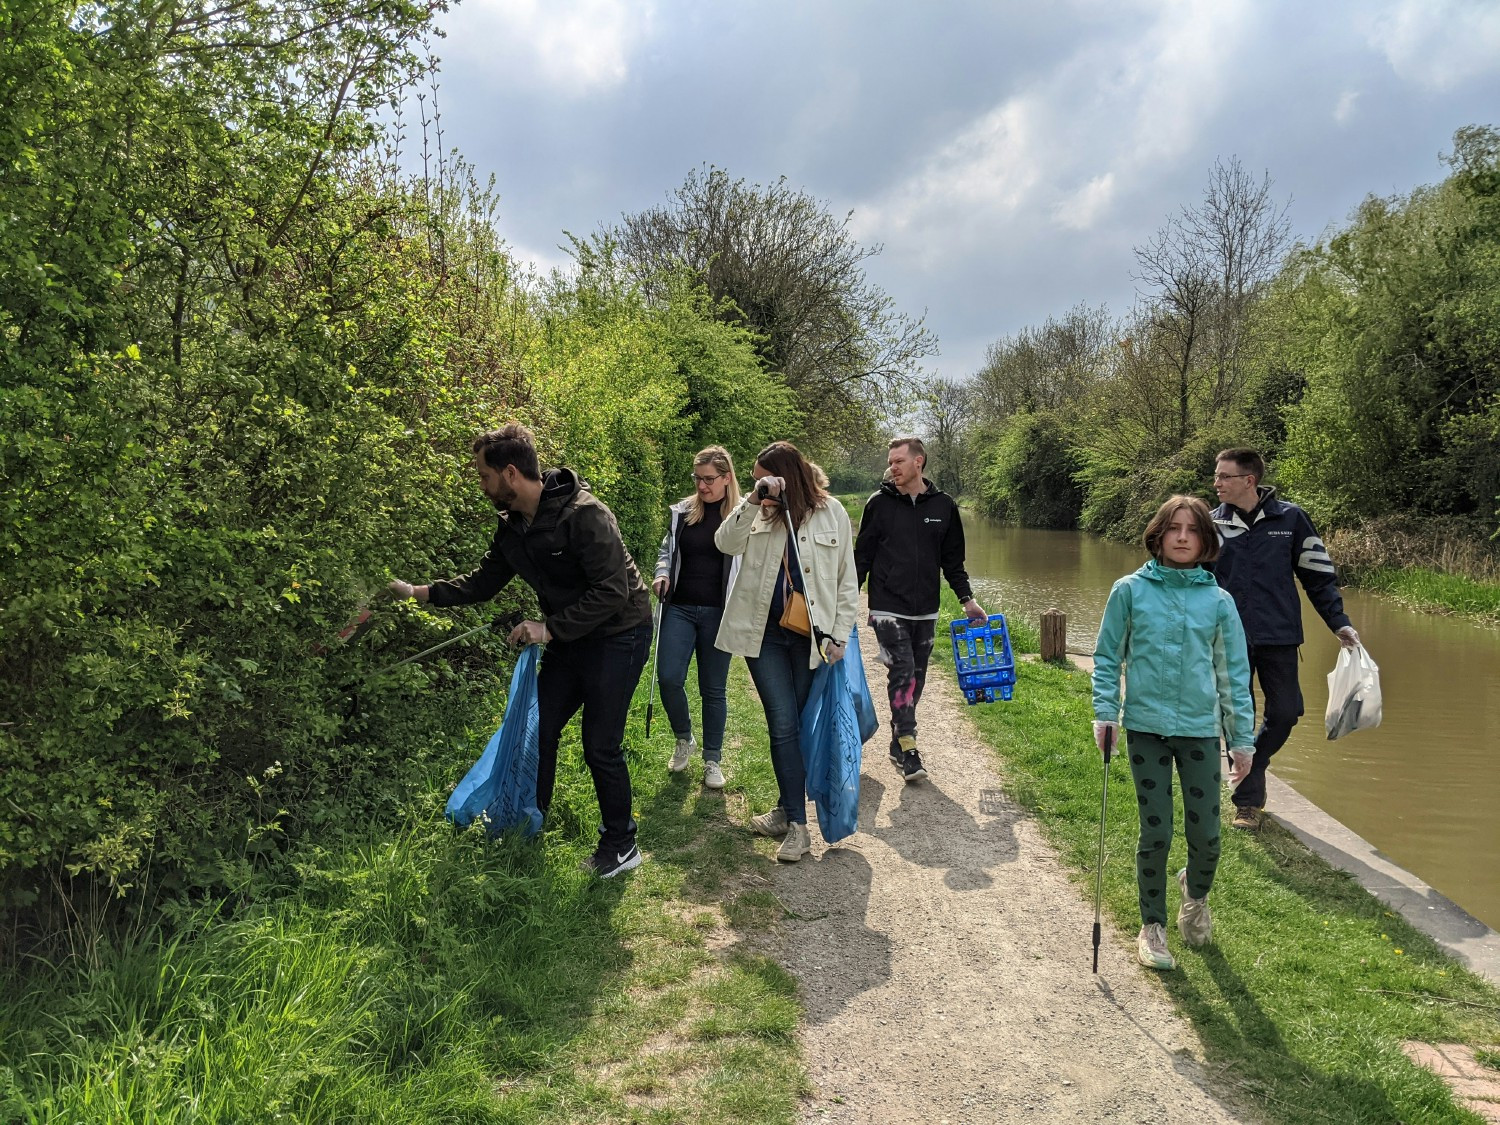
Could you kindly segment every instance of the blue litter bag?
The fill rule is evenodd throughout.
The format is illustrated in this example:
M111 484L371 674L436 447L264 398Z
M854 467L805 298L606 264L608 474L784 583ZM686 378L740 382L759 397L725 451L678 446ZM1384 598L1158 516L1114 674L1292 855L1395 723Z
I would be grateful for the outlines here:
M800 739L805 761L807 793L814 801L820 830L826 842L834 843L857 830L860 768L863 742L878 729L865 678L856 630L851 635L844 658L834 665L823 664L816 672L800 721ZM865 711L871 720L865 724Z
M539 645L528 645L521 654L513 674L504 718L476 764L470 769L451 796L446 807L446 817L463 827L481 815L487 818L488 833L494 837L519 826L528 837L540 831L543 816L536 805L539 726L537 683Z

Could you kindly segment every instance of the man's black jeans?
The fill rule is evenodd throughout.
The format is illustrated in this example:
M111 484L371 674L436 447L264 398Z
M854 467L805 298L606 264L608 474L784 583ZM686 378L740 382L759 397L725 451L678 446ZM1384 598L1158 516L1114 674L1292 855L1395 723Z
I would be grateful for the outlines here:
M1261 724L1255 739L1255 752L1250 772L1233 793L1232 802L1238 808L1264 808L1266 801L1266 772L1270 759L1285 743L1304 709L1298 674L1299 645L1251 645L1248 650L1252 677L1251 690L1253 698L1257 680L1262 693Z
M631 814L631 784L623 749L623 734L631 700L649 652L652 629L649 620L625 632L605 637L595 634L570 642L553 641L545 648L538 677L539 728L537 804L545 817L552 799L560 734L567 723L582 707L581 731L584 759L592 775L602 821L600 847L624 854L635 841L636 825Z

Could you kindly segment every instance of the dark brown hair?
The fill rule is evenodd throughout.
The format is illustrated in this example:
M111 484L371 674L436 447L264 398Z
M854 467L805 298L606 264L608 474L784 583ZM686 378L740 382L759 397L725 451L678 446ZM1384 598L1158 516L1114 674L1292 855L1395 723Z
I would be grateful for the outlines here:
M1263 483L1266 473L1266 464L1261 454L1254 449L1246 448L1230 448L1219 452L1214 461L1230 461L1237 465L1241 472L1254 476L1257 487Z
M482 458L485 464L501 472L507 466L514 465L523 478L534 481L540 480L539 462L533 432L522 423L512 422L496 430L484 432L474 438L471 444L471 451Z
M1159 561L1161 557L1161 543L1177 511L1186 510L1191 513L1198 531L1202 548L1198 563L1211 563L1217 559L1219 552L1219 540L1210 510L1204 501L1196 497L1184 495L1174 495L1163 504L1148 524L1143 537L1144 545L1151 556Z
M795 527L800 528L812 510L823 507L828 498L827 488L828 479L821 468L804 457L794 444L779 440L767 446L756 457L754 462L769 474L781 477L786 481L785 501Z
M913 456L920 456L922 460L922 468L924 472L927 465L927 455L924 444L919 437L898 437L891 440L888 445L888 450L893 450L904 445L909 448L909 453Z

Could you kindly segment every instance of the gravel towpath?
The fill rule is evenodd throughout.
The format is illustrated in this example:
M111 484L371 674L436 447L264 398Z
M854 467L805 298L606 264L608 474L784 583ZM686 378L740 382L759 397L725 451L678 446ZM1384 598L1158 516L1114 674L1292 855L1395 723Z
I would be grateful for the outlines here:
M1068 880L1034 820L1004 795L991 752L981 744L951 676L934 674L919 709L919 744L931 777L907 786L885 756L888 725L866 746L859 832L830 849L813 828L814 852L795 865L779 865L770 878L789 915L771 937L772 953L800 982L807 1015L802 1037L814 1089L803 1110L804 1122L946 1125L1022 1121L1201 1123L1237 1121L1232 1109L1205 1089L1200 1044L1124 941L1106 927L1098 977L1091 974L1092 901L1088 890ZM868 649L864 654L871 689L885 725L884 670Z

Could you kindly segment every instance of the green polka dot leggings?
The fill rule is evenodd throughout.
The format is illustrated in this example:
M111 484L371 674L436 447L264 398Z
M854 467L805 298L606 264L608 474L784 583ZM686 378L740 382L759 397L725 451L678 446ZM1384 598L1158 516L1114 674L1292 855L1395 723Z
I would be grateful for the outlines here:
M1173 829L1172 767L1174 760L1181 780L1186 821L1188 893L1195 898L1205 898L1211 889L1220 853L1220 787L1219 740L1215 738L1165 737L1143 732L1127 731L1127 749L1139 805L1140 833L1136 859L1140 910L1143 924L1166 923L1167 864Z

